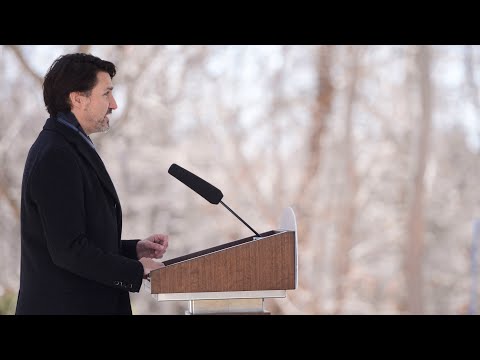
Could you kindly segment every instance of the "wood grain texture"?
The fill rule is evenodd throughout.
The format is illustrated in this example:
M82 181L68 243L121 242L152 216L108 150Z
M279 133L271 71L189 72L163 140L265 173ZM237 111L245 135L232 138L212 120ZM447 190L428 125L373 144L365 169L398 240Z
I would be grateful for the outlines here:
M295 233L291 231L276 233L258 240L253 240L253 237L223 245L221 251L216 248L209 252L202 251L202 255L178 262L172 261L166 262L166 266L151 272L151 294L172 293L245 291L272 290L286 290L295 288Z

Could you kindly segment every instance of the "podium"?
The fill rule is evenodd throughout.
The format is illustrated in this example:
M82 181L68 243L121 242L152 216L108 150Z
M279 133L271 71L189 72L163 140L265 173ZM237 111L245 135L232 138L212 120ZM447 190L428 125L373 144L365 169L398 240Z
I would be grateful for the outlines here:
M296 289L298 285L298 247L296 219L293 210L290 206L282 212L278 229L272 230L253 236L233 241L175 258L163 261L165 266L151 272L148 278L144 280L144 288L158 301L188 301L188 309L184 313L189 315L206 314L269 314L264 305L265 298L286 298L286 291Z

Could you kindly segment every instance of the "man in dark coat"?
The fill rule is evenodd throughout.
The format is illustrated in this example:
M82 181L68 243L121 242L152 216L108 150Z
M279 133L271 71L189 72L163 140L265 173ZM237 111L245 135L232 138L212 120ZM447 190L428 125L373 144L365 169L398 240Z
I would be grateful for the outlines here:
M109 130L109 114L118 107L112 93L112 80L116 71L114 64L86 54L67 54L56 59L45 76L43 87L44 100L50 116L30 150L26 161L22 183L21 216L21 272L16 314L132 314L129 292L139 292L145 275L164 264L154 260L162 257L168 245L168 235L155 234L143 240L121 240L122 214L120 203L114 185L88 134Z

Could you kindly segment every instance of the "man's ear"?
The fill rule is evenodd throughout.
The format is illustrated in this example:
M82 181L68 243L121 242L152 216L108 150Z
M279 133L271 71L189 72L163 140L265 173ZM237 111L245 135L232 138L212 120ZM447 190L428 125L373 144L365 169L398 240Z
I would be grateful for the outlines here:
M84 103L85 99L85 97L83 93L79 92L71 92L69 95L70 102L72 107L72 109L81 109Z

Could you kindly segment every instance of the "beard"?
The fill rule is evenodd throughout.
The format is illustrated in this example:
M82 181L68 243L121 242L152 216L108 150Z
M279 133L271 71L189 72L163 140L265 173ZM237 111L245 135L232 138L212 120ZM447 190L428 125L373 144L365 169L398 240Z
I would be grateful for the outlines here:
M110 127L109 120L107 116L104 117L104 118L98 121L95 128L96 132L99 132L106 133L109 131Z

